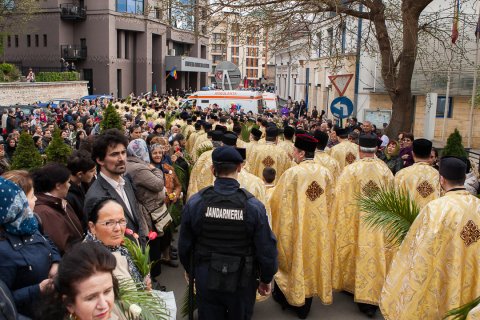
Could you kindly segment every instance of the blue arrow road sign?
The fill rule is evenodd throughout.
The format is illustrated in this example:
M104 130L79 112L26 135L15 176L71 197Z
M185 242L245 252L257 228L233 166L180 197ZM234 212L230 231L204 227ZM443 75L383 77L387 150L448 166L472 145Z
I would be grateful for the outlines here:
M353 112L353 103L351 100L344 96L340 97L338 97L333 100L330 107L332 114L336 117L340 119L343 119L349 117Z

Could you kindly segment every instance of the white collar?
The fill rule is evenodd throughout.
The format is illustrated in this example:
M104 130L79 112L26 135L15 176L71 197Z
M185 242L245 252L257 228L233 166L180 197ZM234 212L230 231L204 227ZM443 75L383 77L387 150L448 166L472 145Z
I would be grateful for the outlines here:
M118 182L104 174L104 173L100 171L100 175L115 189L116 189L119 187L123 188L125 184L125 180L120 176Z

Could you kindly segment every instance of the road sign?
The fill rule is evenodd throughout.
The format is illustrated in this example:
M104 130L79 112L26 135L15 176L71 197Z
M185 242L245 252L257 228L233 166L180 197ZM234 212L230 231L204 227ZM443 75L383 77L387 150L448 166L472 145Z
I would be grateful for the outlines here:
M339 96L343 96L347 89L350 82L353 77L353 74L346 74L342 75L338 75L328 76L333 85L336 89L339 95Z
M239 85L241 81L241 74L237 66L231 62L227 61L221 61L217 66L215 70L215 78L217 86L221 89L226 90L235 90Z
M340 119L343 119L349 117L353 112L353 103L349 98L345 97L336 97L332 102L330 108L331 111L334 116Z

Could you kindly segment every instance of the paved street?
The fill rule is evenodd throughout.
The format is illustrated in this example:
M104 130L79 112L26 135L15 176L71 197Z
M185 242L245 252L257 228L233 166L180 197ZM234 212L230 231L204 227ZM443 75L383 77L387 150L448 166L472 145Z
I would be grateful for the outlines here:
M344 293L336 293L334 296L334 304L329 306L322 305L319 299L314 299L308 319L340 320L365 320L369 318L360 313L352 298ZM179 310L185 292L186 284L183 274L184 272L182 265L178 268L171 268L166 266L162 266L161 284L166 286L168 291L174 291L177 307ZM294 312L288 310L282 311L281 307L270 297L267 301L262 302L255 304L255 310L253 319L258 320L266 320L268 319L277 320L298 319ZM375 319L384 319L378 312ZM177 319L182 319L179 311L177 310ZM178 233L176 233L174 238L178 238Z

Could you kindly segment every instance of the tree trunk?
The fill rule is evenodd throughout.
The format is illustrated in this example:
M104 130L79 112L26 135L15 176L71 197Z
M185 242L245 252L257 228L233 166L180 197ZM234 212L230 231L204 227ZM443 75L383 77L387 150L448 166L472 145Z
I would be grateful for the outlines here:
M391 95L392 105L392 115L390 123L387 128L386 134L392 139L397 139L399 132L413 132L412 124L414 117L413 113L414 111L413 98L410 90L406 91L402 91L392 97Z

